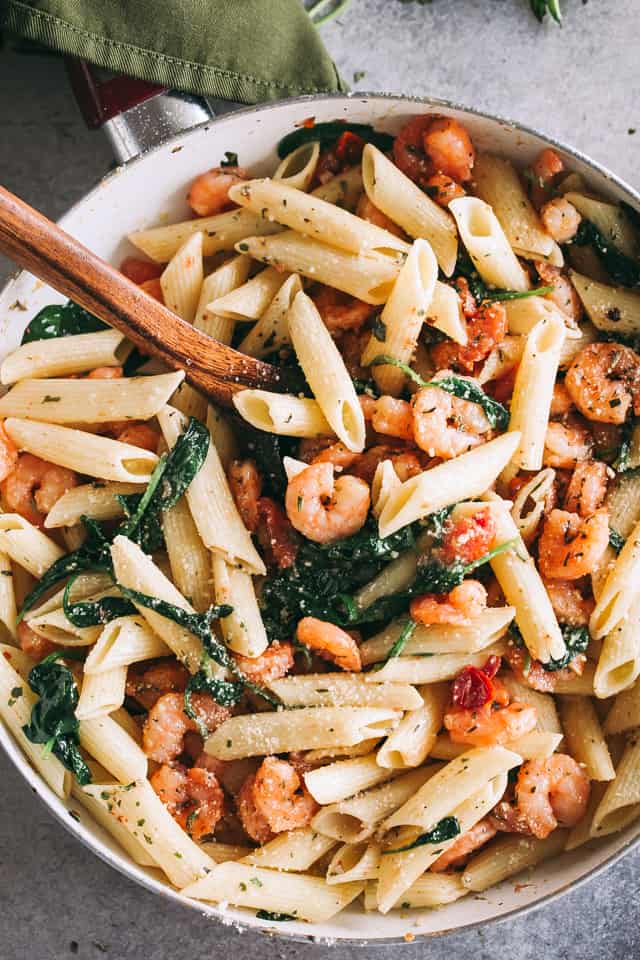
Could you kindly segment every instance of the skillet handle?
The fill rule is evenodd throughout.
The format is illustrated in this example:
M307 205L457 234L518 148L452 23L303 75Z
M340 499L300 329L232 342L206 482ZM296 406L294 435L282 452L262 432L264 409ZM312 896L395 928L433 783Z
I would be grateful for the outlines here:
M215 117L236 109L242 105L232 101L207 99L176 91L145 81L123 76L108 76L103 80L99 75L100 71L83 60L67 57L66 65L71 87L89 129L102 128L111 144L116 163L122 164L175 136Z

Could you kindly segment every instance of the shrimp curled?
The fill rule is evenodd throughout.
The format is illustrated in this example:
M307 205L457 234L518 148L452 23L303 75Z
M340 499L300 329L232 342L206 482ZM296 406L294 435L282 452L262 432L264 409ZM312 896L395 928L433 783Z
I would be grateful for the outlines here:
M0 488L7 508L18 513L34 525L42 526L45 516L64 493L78 484L76 472L41 459L31 454L25 453L19 455L16 466L1 483Z
M330 543L349 536L359 531L366 521L370 505L370 491L368 485L361 479L351 476L341 476L336 480L334 476L334 466L330 463L313 463L289 482L285 499L286 512L293 527L306 537L318 543Z
M452 742L477 746L489 746L508 743L530 732L536 725L538 716L536 708L529 704L517 702L509 703L509 697L503 685L493 679L493 696L483 706L471 708L450 706L444 716L444 726L449 732Z
M510 832L528 833L540 839L545 839L557 826L572 827L584 817L590 796L590 782L583 770L573 758L565 754L557 753L543 760L528 760L520 769L515 790L516 806L503 802L493 811L492 822L500 829Z
M446 459L452 459L482 443L485 435L490 431L491 427L481 407L477 404L456 397L437 387L424 387L415 394L412 401L414 438L417 445L431 456L436 456Z
M312 617L305 617L298 623L297 632L298 641L316 652L321 656L333 662L344 670L356 672L360 671L362 666L359 649L355 640L345 631L331 623Z
M590 343L580 351L571 364L565 378L565 385L574 403L586 418L599 422L619 424L624 422L632 404L634 413L640 416L640 355L630 348L613 342Z
M291 763L270 755L264 759L256 774L252 775L245 781L238 797L238 812L244 828L250 837L260 843L264 843L274 834L307 826L317 811L318 805L306 788L298 772Z
M199 732L199 724L204 725L210 733L231 715L226 707L219 706L207 693L194 693L191 698L192 705L198 721L192 719L184 712L184 697L182 693L170 692L161 696L150 710L143 727L143 749L147 756L159 763L167 763L175 759L182 751L185 734L189 731Z
M606 508L602 508L586 518L582 518L578 514L556 509L552 510L546 519L539 542L539 568L544 579L575 580L590 573L595 569L609 542L609 516Z

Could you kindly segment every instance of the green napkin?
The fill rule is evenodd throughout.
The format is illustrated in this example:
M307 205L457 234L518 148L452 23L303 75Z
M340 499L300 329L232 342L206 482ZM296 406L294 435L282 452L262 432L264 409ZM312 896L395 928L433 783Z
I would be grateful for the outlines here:
M83 58L103 68L192 93L250 103L345 89L334 65L299 0L0 0L0 26L62 53Z

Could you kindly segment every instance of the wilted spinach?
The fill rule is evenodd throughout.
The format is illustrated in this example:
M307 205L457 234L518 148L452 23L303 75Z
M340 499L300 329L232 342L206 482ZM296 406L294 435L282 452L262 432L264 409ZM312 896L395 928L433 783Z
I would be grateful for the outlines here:
M566 645L566 652L562 658L556 659L551 659L547 662L540 663L547 672L553 672L565 668L577 655L585 653L589 644L590 638L589 632L587 627L572 627L566 624L560 624L561 631Z
M455 816L447 816L440 820L432 830L420 835L411 843L403 847L385 850L382 855L386 855L409 851L416 848L424 845L439 844L451 840L461 833L460 823Z
M86 333L107 329L104 323L72 301L65 304L54 304L46 306L33 318L27 327L22 339L22 344L40 340L57 338Z
M278 155L281 159L305 143L318 142L324 147L332 144L346 132L350 132L358 136L367 143L372 143L382 151L387 152L392 148L394 138L390 135L376 130L369 124L342 121L338 120L299 127L281 139L277 146Z
M635 287L640 286L640 263L626 255L604 236L591 221L583 218L572 242L578 245L591 245L600 259L605 269L613 281L618 284L629 287Z

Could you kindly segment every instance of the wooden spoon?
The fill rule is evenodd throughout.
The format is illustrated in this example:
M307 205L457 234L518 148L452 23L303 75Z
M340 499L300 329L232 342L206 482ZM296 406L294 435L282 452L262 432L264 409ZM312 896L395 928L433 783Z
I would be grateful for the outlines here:
M211 338L180 318L54 223L4 188L0 186L0 250L15 262L107 323L125 334L142 352L158 358L171 368L185 370L187 381L219 403L230 405L233 394L247 386L279 391L296 388L288 382L287 372L243 354Z

